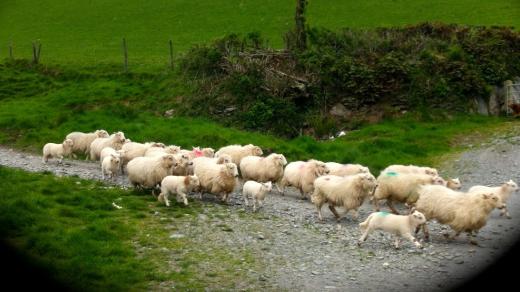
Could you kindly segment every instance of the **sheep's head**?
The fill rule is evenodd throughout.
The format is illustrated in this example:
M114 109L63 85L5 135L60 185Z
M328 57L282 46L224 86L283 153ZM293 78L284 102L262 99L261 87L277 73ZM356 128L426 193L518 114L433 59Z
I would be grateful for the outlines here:
M438 176L435 176L431 177L431 184L435 185L439 185L446 186L447 184L447 183L442 177Z
M273 153L268 156L268 158L272 159L276 165L283 166L285 166L287 163L287 161L284 156L285 155Z
M65 139L62 144L64 147L65 148L71 148L74 144L73 140L69 139Z
M116 154L111 154L110 157L110 163L113 165L118 165L120 162L120 157Z
M428 175L434 176L438 176L438 171L436 169L428 167L423 167L424 173Z
M256 146L252 144L247 144L249 145L243 146L247 149L248 149L252 156L259 156L263 155L263 152L260 147Z
M505 203L502 200L497 194L491 193L481 193L480 195L485 202L490 205L494 208L502 209L506 207Z
M372 174L366 173L359 173L361 174L357 174L357 176L359 180L365 189L368 189L371 193L377 185L377 183L376 179Z
M174 156L177 162L179 167L188 167L186 166L190 165L190 160L188 155L186 154L177 154Z
M215 156L215 152L213 148L204 148L203 147L202 152L205 157L213 158Z
M508 180L510 181L504 183L502 186L503 189L504 187L506 191L510 192L514 192L518 190L519 189L517 184L512 180Z
M219 164L231 163L232 161L232 159L230 155L226 154L221 154L218 158L216 163Z
M166 168L177 167L178 165L178 163L174 156L171 154L165 154L161 156L160 155L161 162L162 160L162 165Z
M125 137L123 132L120 131L113 134L113 135L117 141L121 142L122 143L126 142L125 141Z
M266 183L260 183L262 184L262 188L266 191L269 192L272 190L272 182L270 181Z
M223 169L228 176L238 177L238 172L236 164L232 163L227 163L223 165Z
M96 130L95 133L98 138L105 138L109 137L109 135L107 131L102 129L98 130Z
M330 171L324 162L311 159L312 160L307 161L307 164L312 166L311 167L314 169L314 173L316 177L324 175L329 174Z
M456 179L449 179L447 182L447 187L454 190L458 190L461 189L462 186L460 181L459 178L454 178Z
M408 215L412 221L413 222L417 225L421 225L425 223L426 223L426 219L424 215L420 212L415 210L411 212L412 213Z
M163 146L163 148L165 148L166 153L173 154L178 154L180 152L181 148L178 146L174 145L170 145L168 146Z
M189 176L189 184L192 186L199 186L200 184L199 178L195 175L191 176Z

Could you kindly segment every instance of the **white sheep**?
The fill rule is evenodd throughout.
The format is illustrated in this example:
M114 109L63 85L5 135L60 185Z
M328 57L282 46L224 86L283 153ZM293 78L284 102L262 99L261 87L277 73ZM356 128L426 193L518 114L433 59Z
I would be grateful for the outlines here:
M505 206L501 211L500 216L505 216L510 219L512 219L507 209L507 201L512 193L519 189L517 184L513 180L509 180L509 181L504 183L500 186L496 187L491 187L483 186L479 185L471 187L467 192L479 192L486 191L491 192L498 195L501 199Z
M311 197L311 202L317 207L319 220L323 220L321 211L322 207L325 203L328 203L329 208L339 222L341 218L334 207L343 207L345 210L345 215L349 210L353 210L355 214L354 217L357 218L357 210L363 203L365 199L371 195L376 185L376 180L374 176L368 173L360 173L355 175L345 176L328 175L318 177L314 182L314 191Z
M408 215L396 215L385 212L375 212L369 215L367 219L359 225L363 233L358 242L359 246L365 241L370 233L375 230L380 230L391 233L395 235L395 248L398 250L401 236L402 237L409 240L414 243L416 247L421 248L423 247L412 234L416 230L418 226L425 224L426 220L425 216L421 213L417 211L413 211Z
M175 145L164 146L162 147L153 145L147 149L144 154L144 156L148 156L148 157L160 155L165 154L177 154L181 153L181 149L180 147Z
M210 160L204 163L199 163L194 170L194 174L199 178L201 190L215 195L219 196L222 201L227 202L228 196L234 189L237 183L238 171L236 166L234 163L216 164Z
M253 212L256 212L256 206L258 203L259 208L263 206L263 202L265 198L266 194L272 190L272 185L270 181L266 183L261 183L254 181L250 180L245 182L243 186L242 194L245 202L245 207L249 206L248 200L248 196L251 196L253 203Z
M260 147L250 144L244 146L238 145L231 145L220 148L215 154L215 157L219 157L222 154L229 154L232 158L232 162L239 166L242 159L247 156L260 156L264 154Z
M115 150L114 148L110 147L107 147L103 148L100 154L100 161L103 162L104 158L108 156L113 155L119 157L121 161L125 154L125 151L123 150Z
M386 168L382 171L385 172L408 173L423 174L425 174L433 176L438 176L438 172L437 169L429 167L424 167L412 165L391 165Z
M325 164L329 170L329 174L332 175L343 176L352 175L360 173L370 173L368 167L366 167L360 164L342 164L334 162L327 162Z
M125 137L123 132L117 132L106 138L97 138L93 140L90 146L90 160L98 160L101 152L103 148L107 147L111 147L117 150L121 150L125 141Z
M90 152L90 146L93 140L97 138L105 138L110 136L106 130L101 129L91 133L76 132L72 132L67 135L65 139L71 139L74 144L72 149L72 153L73 157L76 157L75 153L79 153L88 155Z
M120 158L118 155L114 154L108 154L110 155L104 157L101 164L102 172L102 177L103 181L105 179L105 175L108 175L109 178L112 178L117 174L120 167Z
M505 207L499 196L488 191L486 192L479 191L465 193L454 191L446 187L437 185L421 186L418 191L419 197L415 204L415 209L423 213L428 221L434 219L440 223L448 225L454 230L454 234L448 238L453 239L462 232L467 232L468 238L473 245L478 243L472 238L474 230L476 232L486 225L489 213L495 208L501 209ZM425 223L422 229L427 240L429 237L429 232Z
M65 156L69 156L72 152L73 147L74 143L71 139L65 139L61 144L51 143L44 144L43 151L42 163L47 163L49 158L59 158L58 163L61 164L63 159Z
M275 183L278 190L281 192L280 186L279 186L284 174L284 167L287 163L286 158L281 154L272 153L266 157L252 156L247 156L243 158L240 163L240 171L241 175L244 180L253 180L259 182L267 182L269 181Z
M177 199L180 197L185 205L188 205L187 194L195 188L199 186L199 180L197 176L173 176L169 175L169 176L164 177L161 183L161 192L158 197L159 202L164 202L166 206L170 206L168 198L171 193L177 195Z
M128 177L130 182L134 187L153 188L160 184L163 178L172 174L172 170L177 164L177 163L173 155L169 154L165 154L161 156L147 157L138 157L131 160L127 166Z
M303 161L297 161L289 163L286 167L284 171L284 175L280 184L282 191L282 196L286 186L292 186L296 188L300 191L302 199L304 199L312 193L314 189L313 186L314 181L317 177L328 174L329 170L323 162L311 159L305 162Z
M418 198L418 190L421 185L430 184L446 185L446 181L440 177L425 174L409 173L399 173L392 171L383 171L377 179L378 185L373 196L373 202L375 211L379 211L379 201L385 199L389 208L391 209L394 214L400 214L393 205L393 202L401 202L411 206Z

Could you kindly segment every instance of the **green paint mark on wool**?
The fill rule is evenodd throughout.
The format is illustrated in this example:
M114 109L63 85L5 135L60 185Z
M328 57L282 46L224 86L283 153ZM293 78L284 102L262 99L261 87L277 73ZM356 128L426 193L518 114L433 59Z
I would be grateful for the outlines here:
M390 171L385 173L387 174L385 175L392 176L396 176L399 174L396 172Z
M383 212L377 212L379 216L383 216L382 217L389 215L390 213L382 211Z

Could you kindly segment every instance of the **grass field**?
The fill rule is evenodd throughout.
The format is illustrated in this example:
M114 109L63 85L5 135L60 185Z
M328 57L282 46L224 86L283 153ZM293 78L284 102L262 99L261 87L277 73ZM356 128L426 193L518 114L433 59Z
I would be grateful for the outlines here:
M49 0L5 0L0 3L0 56L8 57L8 42L14 42L14 57L31 57L31 41L39 39L42 44L41 59L43 63L94 65L101 63L118 63L122 62L121 39L126 36L129 50L129 57L132 68L165 67L168 61L168 40L173 39L176 52L182 52L194 44L207 42L228 33L245 33L258 30L268 39L271 45L278 48L282 46L282 35L292 26L295 1L261 0L216 0L212 1L158 0L141 1L135 0L83 0L71 1ZM344 27L371 27L413 24L424 21L441 21L452 23L483 25L503 25L520 27L520 3L515 0L478 1L474 0L449 0L435 1L419 0L367 1L341 0L310 0L308 8L308 24L312 26L322 26L333 29Z

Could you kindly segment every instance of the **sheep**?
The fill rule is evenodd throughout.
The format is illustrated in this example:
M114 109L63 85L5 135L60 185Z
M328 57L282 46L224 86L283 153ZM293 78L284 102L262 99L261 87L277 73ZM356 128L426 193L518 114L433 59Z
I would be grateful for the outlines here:
M462 186L462 185L459 178L456 178L454 179L451 178L447 180L446 187L447 187L453 190L460 190Z
M102 173L102 177L103 181L105 179L105 175L108 174L109 178L113 178L117 173L120 167L120 157L117 155L112 153L104 157L101 164Z
M423 167L411 165L391 165L389 166L382 171L384 172L388 172L390 171L398 173L408 173L425 174L433 176L438 176L438 172L437 169L428 167Z
M264 154L260 147L250 144L244 146L238 145L231 145L220 148L215 154L216 157L218 157L222 154L229 154L232 158L232 162L239 166L242 159L247 156L260 156Z
M77 157L74 153L79 153L88 155L90 152L90 146L93 140L97 138L105 138L110 136L106 130L101 129L91 133L76 132L72 132L67 135L65 139L71 139L74 144L72 150L72 155L75 159Z
M226 202L230 193L233 191L236 185L236 179L238 176L238 171L235 163L216 164L210 160L204 163L199 163L194 170L194 174L199 178L201 190L219 196L222 202Z
M250 180L245 182L243 186L242 194L245 202L245 207L249 206L248 199L249 194L252 198L253 202L253 212L256 212L256 206L258 203L259 208L263 206L263 202L265 198L266 194L272 190L272 184L270 181L266 183L261 183Z
M213 148L206 148L200 149L200 147L193 147L192 151L183 149L179 152L189 156L190 160L193 160L194 158L201 157L205 157L212 158L215 156L215 152Z
M420 212L414 211L407 215L396 215L385 212L375 212L369 215L367 219L359 225L363 233L357 242L359 247L367 238L370 233L374 230L380 230L392 233L396 236L395 241L395 248L398 249L401 237L408 239L414 243L417 248L422 248L422 246L412 234L418 226L425 224L426 220L425 216Z
M286 186L292 186L300 190L302 200L304 199L313 192L313 183L316 178L320 176L328 174L329 170L323 162L311 159L306 162L302 161L297 161L289 163L286 167L284 171L284 175L280 184L282 191L282 195L284 195L284 191Z
M162 148L166 146L162 143L150 142L143 143L133 142L128 142L127 144L126 140L130 140L125 138L125 142L120 149L124 151L124 156L121 162L121 168L123 171L125 167L129 161L135 158L139 157L143 157L148 149L152 147L158 147Z
M440 177L423 174L409 173L399 173L392 171L383 171L377 179L378 185L373 195L373 202L375 211L379 211L379 200L386 199L387 204L394 214L400 214L393 205L393 201L402 202L406 203L408 205L412 204L417 200L418 196L417 190L420 185L429 184L435 184L444 185L446 184L445 180Z
M518 186L513 180L509 180L509 181L504 183L498 187L491 187L483 186L479 185L471 187L468 192L474 193L473 192L488 191L498 195L501 199L504 204L506 203L512 193L518 190ZM505 216L509 219L512 219L507 209L507 205L506 205L501 211L500 216Z
M452 240L462 232L467 232L470 243L477 244L476 240L472 239L473 231L477 232L486 225L488 216L494 208L504 209L505 205L502 201L499 196L490 191L477 191L465 193L461 192L457 192L443 186L433 185L421 186L418 191L419 197L414 206L415 210L423 213L428 221L434 219L441 224L449 225L455 232L452 236L444 235ZM429 232L425 223L422 225L425 239L429 239ZM416 233L420 230L417 228Z
M322 207L325 203L328 203L330 209L338 222L341 218L335 208L336 206L345 208L345 215L350 210L354 210L354 217L357 218L357 209L362 205L364 201L373 191L376 186L376 180L373 175L366 173L355 174L357 175L346 176L328 175L318 177L314 182L314 191L311 197L311 202L317 207L319 220L323 220L321 211Z
M270 181L276 184L278 191L281 192L280 186L279 185L283 177L284 171L284 167L287 163L287 161L284 156L285 155L273 153L265 157L251 156L247 156L242 159L240 163L240 171L241 175L244 180L254 180L258 182L266 182Z
M125 155L125 151L123 150L116 150L111 147L104 147L100 153L100 161L103 162L104 158L111 155L114 155L120 158L120 161Z
M349 175L353 175L359 173L370 173L370 172L368 168L359 164L342 164L334 162L327 162L325 164L330 171L329 174L331 175L344 176Z
M173 176L169 175L169 176L164 177L161 183L161 192L158 197L158 201L166 203L164 204L169 207L170 205L168 198L169 194L176 194L178 199L180 196L184 204L184 205L188 206L187 194L195 188L199 186L199 180L197 176Z
M146 150L143 156L145 156L149 157L154 156L165 154L178 154L181 152L181 148L178 146L174 145L164 146L164 143L162 147L154 145L153 145L147 149Z
M221 157L215 158L211 158L203 156L194 158L191 162L192 162L192 165L188 167L188 172L189 174L193 174L195 173L195 169L198 165L208 163L217 164L232 163L232 159L230 155L224 154L223 154L219 156Z
M193 164L192 160L191 162L188 155L179 153L180 154L174 154L174 156L177 162L177 166L173 168L172 173L174 175L182 176L187 175L188 175Z
M172 168L177 167L177 162L173 155L169 154L163 154L162 156L146 157L138 157L131 160L127 166L128 177L130 182L134 187L149 188L154 188L158 184L160 184L163 178L172 173Z
M61 164L64 157L67 156L67 157L71 155L74 143L73 140L69 139L65 139L61 144L52 143L48 143L44 145L42 152L43 152L42 162L47 163L49 158L59 158L58 163L59 164Z
M117 132L106 138L97 138L93 140L90 146L90 160L98 160L100 155L101 150L106 147L111 147L117 150L121 150L125 140L124 132Z

